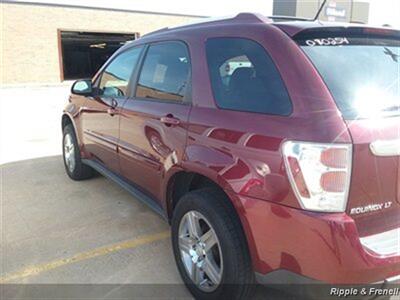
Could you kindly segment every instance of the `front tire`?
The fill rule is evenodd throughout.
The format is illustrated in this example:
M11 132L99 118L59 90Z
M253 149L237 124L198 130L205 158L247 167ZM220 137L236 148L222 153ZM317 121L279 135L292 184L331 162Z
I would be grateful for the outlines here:
M254 288L254 275L245 236L238 218L234 209L229 203L226 195L218 190L207 188L190 192L182 197L174 210L172 221L172 242L174 254L178 269L186 286L196 299L249 299L252 295Z
M94 170L88 166L83 164L80 155L80 151L75 133L73 126L69 124L64 127L63 132L63 158L65 169L69 177L74 180L80 180L87 179L93 176Z

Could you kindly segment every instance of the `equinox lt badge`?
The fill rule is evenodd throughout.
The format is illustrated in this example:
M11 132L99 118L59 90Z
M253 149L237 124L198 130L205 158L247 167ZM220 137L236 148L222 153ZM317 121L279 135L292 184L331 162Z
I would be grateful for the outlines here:
M387 202L378 204L373 204L362 207L356 207L351 209L350 214L350 215L354 215L372 212L374 211L378 211L383 209L387 209L391 207L392 206L392 202L390 201Z

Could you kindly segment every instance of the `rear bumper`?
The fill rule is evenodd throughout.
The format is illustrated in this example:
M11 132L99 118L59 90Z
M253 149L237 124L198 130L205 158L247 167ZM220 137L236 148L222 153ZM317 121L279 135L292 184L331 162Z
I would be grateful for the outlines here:
M393 283L398 283L396 278L400 273L400 255L390 256L380 256L366 249L362 244L354 220L345 213L327 214L308 212L252 198L234 195L240 206L239 213L246 232L255 270L258 278L267 277L281 270L297 276L281 276L275 277L275 283L280 278L285 283L289 283L299 276L307 282L322 282L328 284L361 284L382 283L391 279Z

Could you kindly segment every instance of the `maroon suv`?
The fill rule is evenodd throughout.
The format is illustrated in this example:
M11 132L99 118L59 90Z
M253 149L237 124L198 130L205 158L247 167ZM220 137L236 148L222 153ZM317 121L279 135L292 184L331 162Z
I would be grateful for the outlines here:
M291 21L279 22L254 14L240 14L233 18L215 20L154 32L124 46L116 52L91 80L80 80L74 83L69 101L62 118L64 160L67 173L74 181L89 178L95 170L118 183L165 218L172 225L172 243L177 265L183 280L196 298L211 299L244 299L249 296L255 281L263 283L287 283L322 282L332 284L385 284L399 281L400 268L400 31L349 24Z

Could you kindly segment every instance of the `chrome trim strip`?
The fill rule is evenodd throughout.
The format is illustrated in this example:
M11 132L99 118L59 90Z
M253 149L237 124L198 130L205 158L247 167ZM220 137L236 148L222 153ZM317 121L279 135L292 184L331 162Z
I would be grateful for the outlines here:
M395 139L393 140L378 140L370 144L370 148L373 154L377 156L399 156L400 154L400 139Z
M392 230L377 234L365 237L360 238L360 241L363 246L368 249L379 255L386 256L393 256L400 255L400 227Z
M92 131L87 130L83 130L85 131L83 132L86 137L92 141L93 141L116 152L117 150L117 141L98 134Z

